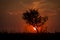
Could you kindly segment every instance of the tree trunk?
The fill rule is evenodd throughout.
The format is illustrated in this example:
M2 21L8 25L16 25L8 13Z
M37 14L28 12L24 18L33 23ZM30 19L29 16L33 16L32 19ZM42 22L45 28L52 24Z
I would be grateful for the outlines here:
M39 33L38 28L36 28L37 32L38 33Z

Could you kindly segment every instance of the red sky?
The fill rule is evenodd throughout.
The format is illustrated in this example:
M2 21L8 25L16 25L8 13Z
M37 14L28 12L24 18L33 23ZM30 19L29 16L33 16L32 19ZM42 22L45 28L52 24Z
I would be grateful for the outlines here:
M2 33L2 31L15 32L21 32L19 33L25 32L26 28L25 30L27 24L25 22L22 18L22 16L23 12L24 12L30 8L34 8L39 10L39 12L41 15L42 16L46 16L46 14L49 18L47 25L48 27L48 31L51 32L56 32L54 31L60 32L60 28L59 30L60 26L59 23L60 25L60 17L59 19L60 15L59 12L60 14L60 5L59 7L60 1L58 0L0 0L0 30Z

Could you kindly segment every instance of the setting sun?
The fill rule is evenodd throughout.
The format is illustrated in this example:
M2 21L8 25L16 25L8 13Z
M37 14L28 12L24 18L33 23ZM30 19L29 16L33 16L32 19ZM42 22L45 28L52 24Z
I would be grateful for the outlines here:
M36 30L35 26L34 28L33 26L34 30Z

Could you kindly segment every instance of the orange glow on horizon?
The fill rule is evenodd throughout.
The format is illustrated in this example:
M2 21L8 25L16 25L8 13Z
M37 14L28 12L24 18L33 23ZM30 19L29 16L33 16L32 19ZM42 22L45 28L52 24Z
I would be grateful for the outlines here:
M46 24L46 22L43 26L39 27L38 26L36 30L36 28L31 25L26 26L27 29L26 30L27 33L36 33L38 28L39 33L40 31L41 33L41 29L42 31L46 30L46 26L47 28Z

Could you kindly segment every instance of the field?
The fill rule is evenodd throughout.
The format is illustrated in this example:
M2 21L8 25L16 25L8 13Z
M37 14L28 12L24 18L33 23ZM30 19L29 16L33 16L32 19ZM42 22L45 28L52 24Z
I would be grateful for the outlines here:
M15 38L13 39L18 39L23 40L21 39L29 40L33 39L38 40L55 40L56 33L0 33L0 39L10 39Z

